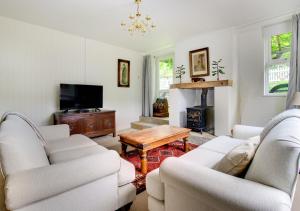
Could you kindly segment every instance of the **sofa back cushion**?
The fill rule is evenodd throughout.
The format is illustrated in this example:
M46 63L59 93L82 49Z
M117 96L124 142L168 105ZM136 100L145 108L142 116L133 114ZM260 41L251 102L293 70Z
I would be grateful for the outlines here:
M44 148L41 143L35 132L29 125L27 122L20 118L12 115L7 117L6 120L1 123L0 128L0 155L2 170L5 175L13 174L13 173L24 170L41 167L49 165L49 162L45 152Z
M283 191L287 193L291 196L293 196L299 169L300 140L300 119L296 117L290 117L277 122L279 124L272 124L274 125L266 135L262 141L258 149L246 175L246 179L258 182L278 189Z

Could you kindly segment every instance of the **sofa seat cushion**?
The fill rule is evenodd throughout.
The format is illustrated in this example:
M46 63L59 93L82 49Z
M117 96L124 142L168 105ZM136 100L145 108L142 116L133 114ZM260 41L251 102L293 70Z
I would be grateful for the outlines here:
M55 164L81 158L87 156L99 153L102 153L109 150L99 145L95 145L97 146L89 146L87 147L74 149L70 150L60 151L53 153L52 152L49 156L49 159L51 164Z
M76 134L64 139L60 139L56 141L52 141L46 144L45 149L46 151L48 156L53 153L69 150L77 149L86 147L95 146L98 144L96 143L87 137L83 135Z
M194 164L199 165L205 166L211 168L217 164L228 152L240 144L245 142L244 140L234 139L226 136L222 136L214 139L185 154L179 158ZM154 198L163 202L164 198L164 185L161 181L159 173L159 169L156 169L147 174L146 181L147 193Z
M120 170L118 174L118 187L126 185L134 181L135 179L135 168L133 164L127 161L122 158L121 159L121 165Z
M227 136L219 136L208 142L200 146L199 148L204 149L206 149L220 153L226 154L234 148L239 145L246 142L246 140L232 138Z
M151 196L158 200L163 201L164 199L164 185L161 181L159 173L159 168L156 169L152 171L147 174L146 179L147 193Z
M208 149L202 149L201 146L185 154L178 159L183 159L190 163L192 163L196 165L200 165L205 166L211 168L222 159L225 155L224 153L223 153L212 151Z

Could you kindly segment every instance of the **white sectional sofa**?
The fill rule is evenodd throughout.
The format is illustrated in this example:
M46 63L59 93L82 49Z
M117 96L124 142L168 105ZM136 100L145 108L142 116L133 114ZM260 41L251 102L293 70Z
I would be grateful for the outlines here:
M179 158L169 158L164 161L160 168L149 173L146 178L146 184L148 195L148 207L150 211L180 211L184 210L193 211L233 211L249 210L254 211L287 211L291 209L299 168L300 142L300 110L291 110L283 113L274 118L265 128L261 128L237 125L233 128L233 138L225 136L218 137L202 145ZM230 150L244 142L249 138L260 135L261 143L249 168L242 178L225 174L212 169L214 165L224 157Z
M1 192L2 200L5 195L5 204L1 204L8 210L25 211L39 211L43 210L54 211L66 211L70 210L83 211L111 211L116 210L129 204L135 199L136 193L136 189L131 183L135 178L135 170L132 164L122 159L115 151L111 151L98 145L90 139L82 135L74 135L70 136L69 128L67 125L45 126L38 129L45 143L41 140L28 120L15 114L9 114L0 125L0 156L2 171L2 188Z

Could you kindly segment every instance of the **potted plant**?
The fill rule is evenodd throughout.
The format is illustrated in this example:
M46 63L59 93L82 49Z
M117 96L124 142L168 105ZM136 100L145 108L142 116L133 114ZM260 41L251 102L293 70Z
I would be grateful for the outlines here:
M180 65L182 66L178 66L176 72L176 78L179 78L181 84L182 80L182 75L186 74L185 73L185 69L184 65Z
M218 60L220 61L213 61L212 64L213 71L212 72L212 76L217 76L217 80L220 80L220 74L225 74L224 70L224 66L221 66L220 64L222 61L222 59Z

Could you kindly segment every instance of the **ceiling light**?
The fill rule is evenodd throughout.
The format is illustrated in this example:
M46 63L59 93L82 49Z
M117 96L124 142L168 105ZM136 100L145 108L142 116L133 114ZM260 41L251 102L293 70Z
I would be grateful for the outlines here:
M135 14L133 14L129 15L129 22L122 21L121 23L121 27L125 30L127 30L131 35L136 34L144 34L148 32L153 30L156 26L153 22L151 17L148 15L144 17L140 11L141 0L134 0L137 7Z

